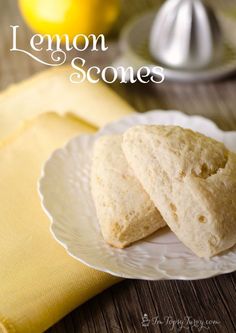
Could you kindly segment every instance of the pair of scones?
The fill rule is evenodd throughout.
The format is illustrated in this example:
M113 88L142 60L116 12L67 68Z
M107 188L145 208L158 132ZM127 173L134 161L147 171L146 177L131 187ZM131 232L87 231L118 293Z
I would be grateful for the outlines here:
M176 126L140 125L131 128L122 135L105 136L98 139L94 148L91 186L98 217L104 239L110 244L116 247L124 247L139 239L143 238L167 224L180 240L198 256L208 258L232 247L236 242L236 154L227 150L223 144L196 132Z

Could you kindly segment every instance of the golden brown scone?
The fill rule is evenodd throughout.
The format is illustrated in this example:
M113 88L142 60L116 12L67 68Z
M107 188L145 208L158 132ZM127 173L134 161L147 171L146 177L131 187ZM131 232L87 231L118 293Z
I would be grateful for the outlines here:
M128 165L121 147L122 139L122 135L114 135L110 136L103 136L96 141L93 153L93 158L91 180L91 184L92 192L102 233L106 242L115 247L122 248L134 242L147 236L165 225L165 223L163 219L148 195L144 190L140 183L136 178L132 170Z
M129 164L167 223L180 240L196 254L201 257L210 257L232 247L236 242L236 154L228 151L223 144L198 133L175 126L161 126L136 126L130 129L124 134L122 147Z

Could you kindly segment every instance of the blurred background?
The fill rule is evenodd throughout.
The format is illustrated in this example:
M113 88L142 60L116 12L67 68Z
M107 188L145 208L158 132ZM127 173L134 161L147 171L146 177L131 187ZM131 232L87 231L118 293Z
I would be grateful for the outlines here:
M27 68L29 66L33 67L36 72L46 67L32 60L28 63L25 60L26 55L13 53L8 53L12 43L12 32L9 25L19 25L18 38L18 47L23 49L30 50L29 41L33 33L55 33L55 28L60 34L61 30L55 21L60 17L64 33L70 33L74 35L80 33L95 33L106 32L109 49L108 52L91 52L87 50L80 55L85 58L88 65L99 65L101 68L112 63L112 62L119 53L119 34L126 24L135 17L141 15L150 10L158 9L164 0L76 0L9 0L0 0L1 30L1 58L3 59L8 54L12 61L5 60L3 73L4 77L1 81L0 88L3 88L11 82L10 73L14 72L17 80L17 71L15 67L13 69L14 64L22 61L21 65L25 66L24 77L28 77ZM234 0L207 0L206 3L208 3L221 12L236 19L236 5ZM50 60L50 56L47 52L42 51L39 56L45 61ZM73 51L68 54L68 63L77 53ZM69 17L63 19L63 13L69 11L73 14ZM22 79L22 70L19 77Z
M58 0L7 0L0 0L0 31L1 35L0 48L0 90L13 83L18 82L47 67L34 60L25 54L9 51L12 46L12 31L9 25L20 25L17 37L18 47L30 51L29 41L35 31L41 33L42 27L40 20L40 15L44 15L49 21L54 19L56 15L54 10L55 6L63 12L65 6L72 6L71 15L67 23L74 34L82 32L84 25L89 24L93 27L105 29L109 50L105 52L91 52L87 50L79 54L86 60L87 67L96 65L102 68L111 64L120 53L119 36L121 30L131 19L152 9L158 9L163 1L158 0ZM230 109L234 116L235 96L233 92L235 88L235 75L231 75L231 77L217 82L200 83L193 83L165 82L160 85L156 84L144 85L138 83L133 85L116 83L108 85L138 110L142 112L151 109L161 108L166 109L179 109L186 113L197 114L206 114L223 128L232 129L234 125L231 120L227 121L225 108ZM205 2L210 4L219 12L236 21L236 5L235 0L209 0ZM106 23L104 16L107 8L114 11L112 20ZM50 61L50 54L43 50L40 54L40 58L46 61ZM68 63L79 53L75 51L70 51L67 59ZM77 6L81 6L83 15L77 18ZM43 23L50 34L51 25ZM34 26L34 31L29 26L26 21ZM71 24L77 21L79 26ZM38 7L39 2L43 5Z

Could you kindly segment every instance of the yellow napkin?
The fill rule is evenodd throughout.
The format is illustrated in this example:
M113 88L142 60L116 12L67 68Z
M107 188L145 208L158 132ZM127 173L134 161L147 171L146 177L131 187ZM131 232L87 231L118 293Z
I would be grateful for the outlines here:
M56 71L49 71L40 75L3 93L0 99L0 133L9 137L0 146L0 292L0 332L17 332L28 333L41 332L45 330L77 306L119 280L109 275L91 269L70 257L65 251L52 237L49 232L49 222L41 208L36 188L36 184L40 173L41 166L55 148L61 146L74 135L85 132L93 132L94 128L70 115L60 116L54 113L47 113L27 122L19 129L9 136L11 130L17 126L21 120L46 111L46 107L52 109L57 103L49 98L53 96L62 101L64 108L59 111L69 110L78 114L88 121L94 118L93 124L105 124L107 120L115 119L121 115L128 114L132 109L107 88L99 85L90 89L90 85L77 85L78 95L74 100L74 105L68 100L68 108L66 97L70 96L70 86L65 83L63 73L67 76L67 68ZM47 91L43 87L43 80L47 86L47 78L56 81L57 92L51 94L50 84ZM103 96L96 101L90 102L87 109L87 99L94 95L103 90ZM27 87L33 95L25 91ZM25 99L27 93L28 99Z
M121 117L134 110L114 92L102 84L93 84L86 81L81 84L75 84L70 82L69 77L73 70L70 66L63 66L59 68L55 68L42 72L27 80L17 85L13 85L0 95L0 140L7 136L18 127L21 121L32 117L46 111L54 111L60 114L64 114L68 112L72 112L83 120L96 127L100 127L111 121L116 120Z

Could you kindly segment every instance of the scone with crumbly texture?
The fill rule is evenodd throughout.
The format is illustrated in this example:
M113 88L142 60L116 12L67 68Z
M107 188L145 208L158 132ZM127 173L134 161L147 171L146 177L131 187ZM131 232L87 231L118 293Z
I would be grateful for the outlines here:
M166 225L163 219L148 195L134 175L125 158L121 147L122 139L121 135L101 136L96 142L94 147L93 154L91 181L92 192L96 208L98 218L103 236L106 242L115 247L122 248L153 233L153 232Z
M196 132L176 126L147 126L143 125L130 128L124 135L122 147L129 164L167 223L180 240L196 254L201 257L210 257L232 247L236 242L236 154L227 150L223 144Z

